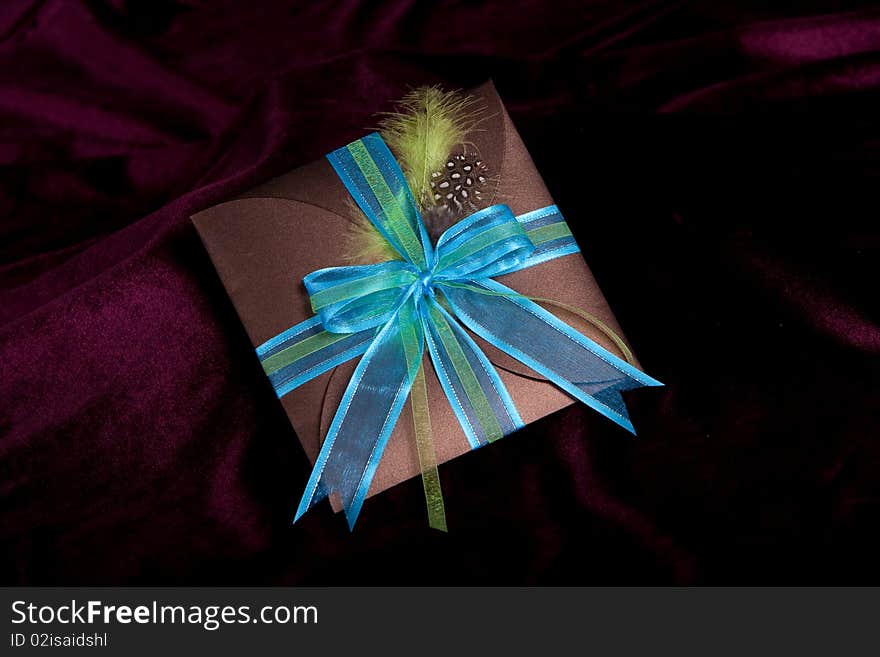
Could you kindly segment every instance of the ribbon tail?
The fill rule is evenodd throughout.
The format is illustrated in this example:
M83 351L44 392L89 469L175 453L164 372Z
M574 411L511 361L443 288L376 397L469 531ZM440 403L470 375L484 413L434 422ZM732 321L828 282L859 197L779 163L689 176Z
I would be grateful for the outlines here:
M436 301L432 300L421 307L422 320L427 346L440 383L472 448L475 449L500 438L524 426L512 399L492 364L474 341L451 315Z
M424 366L420 366L415 376L410 394L411 408L416 443L426 503L429 524L431 528L444 532L448 531L446 522L445 509L434 447L424 370Z
M409 298L379 332L358 364L344 394L327 434L296 513L295 522L311 507L332 493L339 493L350 529L354 526L385 447L409 393L419 365L423 348L423 335L416 311L414 298Z
M443 292L458 318L477 335L520 361L570 394L634 434L635 431L620 393L626 390L662 384L606 350L533 302L491 279L470 282L468 287L443 286Z

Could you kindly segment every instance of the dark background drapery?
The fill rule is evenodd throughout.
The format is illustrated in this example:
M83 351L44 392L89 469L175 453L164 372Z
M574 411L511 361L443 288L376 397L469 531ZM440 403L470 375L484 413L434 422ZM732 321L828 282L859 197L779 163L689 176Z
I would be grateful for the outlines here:
M396 2L344 3L4 0L0 8L0 568L4 584L274 584L877 583L880 447L878 436L878 187L880 168L880 9L875 3L805 2ZM579 404L441 468L451 532L445 536L426 528L420 482L413 480L369 501L353 534L326 506L289 525L310 469L187 217L358 137L408 87L432 81L463 88L492 77L645 368L668 386L628 395L638 439Z

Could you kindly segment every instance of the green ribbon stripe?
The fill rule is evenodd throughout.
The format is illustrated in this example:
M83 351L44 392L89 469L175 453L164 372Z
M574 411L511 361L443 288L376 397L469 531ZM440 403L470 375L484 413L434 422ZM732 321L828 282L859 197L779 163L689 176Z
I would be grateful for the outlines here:
M426 265L423 249L408 219L405 211L400 202L394 195L381 172L365 146L360 140L346 146L380 205L385 216L385 224L398 239L402 247L412 262L423 267Z
M444 502L434 446L424 370L423 365L417 371L410 394L410 400L415 437L420 466L428 516L429 527L446 532L447 528Z
M409 271L403 270L395 272L382 272L344 283L322 290L310 296L311 307L315 312L330 305L351 299L360 298L372 293L405 285L416 280L415 275Z
M505 223L493 227L487 230L476 237L467 241L442 258L439 268L450 267L462 260L495 243L514 236L522 234L522 227L517 223Z
M339 334L321 331L276 353L261 362L264 372L268 375L302 358L344 339L348 338L352 334Z
M528 238L537 246L543 243L551 241L555 239L572 236L570 229L565 222L561 221L556 223L546 225L527 231Z
M432 306L430 311L434 326L468 398L489 442L492 442L504 436L500 425L454 333L442 313Z

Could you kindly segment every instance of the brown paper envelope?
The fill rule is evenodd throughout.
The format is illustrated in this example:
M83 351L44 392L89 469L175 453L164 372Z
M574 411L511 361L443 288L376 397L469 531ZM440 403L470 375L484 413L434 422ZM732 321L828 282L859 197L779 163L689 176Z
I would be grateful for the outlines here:
M313 316L302 279L313 270L344 264L343 249L351 215L348 193L327 160L323 158L262 185L237 198L193 215L193 221L255 347L290 327ZM484 118L468 136L489 168L493 187L484 195L482 206L506 203L516 216L554 203L491 82L469 91L485 103ZM591 312L622 336L617 322L581 255L572 254L496 279L524 295L547 297ZM356 358L288 393L280 400L309 459L313 462L357 362ZM496 367L525 423L529 423L573 403L572 398L512 358L473 336ZM369 491L370 496L420 473L411 419L407 405L390 438ZM429 358L425 358L430 414L438 462L445 462L471 449L431 367ZM608 338L583 320L548 307L552 312L615 354L617 350ZM339 511L338 499L332 505Z

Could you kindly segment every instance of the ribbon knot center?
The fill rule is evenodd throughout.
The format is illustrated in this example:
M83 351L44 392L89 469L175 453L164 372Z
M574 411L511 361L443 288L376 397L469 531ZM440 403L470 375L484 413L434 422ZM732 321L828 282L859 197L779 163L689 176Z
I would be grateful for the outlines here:
M417 283L419 293L430 297L434 297L433 280L433 272L428 270L427 270L420 273Z

